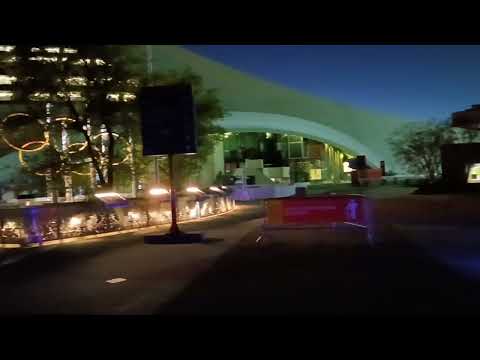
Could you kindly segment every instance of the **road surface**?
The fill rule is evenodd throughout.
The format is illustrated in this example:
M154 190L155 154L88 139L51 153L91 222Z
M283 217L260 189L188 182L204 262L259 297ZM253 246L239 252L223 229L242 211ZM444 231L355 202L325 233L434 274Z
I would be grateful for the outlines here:
M480 313L480 262L479 229L473 216L467 223L464 216L449 224L446 217L428 217L417 206L401 214L391 201L382 208L377 208L379 223L377 238L381 241L374 248L368 245L361 233L320 231L303 243L300 231L286 236L287 242L265 242L260 246L255 242L260 232L263 214L261 204L240 205L237 211L227 215L183 225L184 230L204 232L209 240L207 244L179 245L144 245L142 235L123 235L96 241L84 241L67 245L17 251L15 256L3 257L0 269L0 315L29 314L75 314L248 315L469 315ZM394 210L398 216L396 224L389 221Z
M0 286L0 315L19 314L147 314L151 313L185 287L196 276L211 267L216 259L241 240L257 229L262 220L263 209L257 205L240 205L233 213L180 225L183 231L200 231L207 236L207 244L171 245L144 245L143 234L131 235L120 235L109 238L34 249L9 251L7 257L3 251L3 260L0 254ZM115 280L112 284L106 281Z

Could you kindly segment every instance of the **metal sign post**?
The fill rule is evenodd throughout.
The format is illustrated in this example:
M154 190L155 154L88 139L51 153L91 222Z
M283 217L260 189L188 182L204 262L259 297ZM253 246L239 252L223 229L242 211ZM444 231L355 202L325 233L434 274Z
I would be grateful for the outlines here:
M177 203L175 185L174 166L173 162L175 154L193 154L197 152L198 141L193 94L191 85L177 84L178 85L147 87L143 88L139 98L142 111L142 123L143 155L148 156L154 156L156 185L159 185L159 171L158 156L167 154L169 171L171 216L171 226L168 233L161 235L151 235L143 237L146 244L185 244L203 241L203 234L184 233L179 229L177 221Z
M177 224L177 216L176 195L174 182L173 169L173 153L168 155L170 186L170 192L171 214L171 225L169 233L172 235L177 235L181 233L181 232Z

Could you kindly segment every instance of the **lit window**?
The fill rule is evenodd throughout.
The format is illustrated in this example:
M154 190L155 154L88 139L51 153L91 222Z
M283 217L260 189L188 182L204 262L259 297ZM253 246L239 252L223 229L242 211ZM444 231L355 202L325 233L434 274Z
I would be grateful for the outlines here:
M16 46L6 45L0 45L0 51L5 52L11 52L15 47Z
M13 92L12 91L8 91L0 90L0 101L7 101L11 100L13 96Z
M79 100L83 99L81 92L70 92L66 93L62 92L57 92L57 96L63 98L67 96L72 100L75 101L75 100Z
M81 65L90 64L92 62L91 59L87 58L85 59L80 59L74 62L73 64L76 65Z
M0 76L0 85L8 85L13 83L18 79L15 76L1 75Z
M58 58L56 57L49 57L38 56L34 57L30 57L29 60L35 61L52 62L57 62L58 60Z
M14 229L18 226L17 225L16 223L12 221L8 221L4 226L4 229Z
M82 99L82 96L80 92L70 92L69 95L72 100L78 100Z
M470 183L480 183L480 163L476 163L476 164L471 165L469 169L467 182Z
M348 165L350 165L348 161L347 162L343 162L343 172L346 173L350 173L355 169L350 168L350 166Z
M33 47L32 49L31 47L31 52L40 52L41 50L41 49L37 47Z
M310 180L322 180L322 170L320 169L310 169L309 174L310 172Z
M66 53L74 54L78 52L78 50L71 48L64 48L63 52Z
M96 58L98 59L95 59L96 66L97 65L101 65L99 66L104 65L106 64L104 60L100 59Z
M112 94L107 94L107 99L111 101L119 101L120 99L120 94L116 94L110 93Z
M123 96L123 101L126 102L132 101L135 100L136 96L134 94L130 93L124 93Z
M47 47L46 49L45 47L45 51L49 53L60 53L60 48L58 47Z
M31 100L37 101L46 100L50 98L50 94L47 92L35 92L29 96Z
M82 222L81 218L77 217L72 217L73 218L70 218L69 224L72 228L73 227L79 226Z
M83 86L87 85L87 81L86 78L82 77L70 77L72 78L68 78L65 80L68 85L72 85Z

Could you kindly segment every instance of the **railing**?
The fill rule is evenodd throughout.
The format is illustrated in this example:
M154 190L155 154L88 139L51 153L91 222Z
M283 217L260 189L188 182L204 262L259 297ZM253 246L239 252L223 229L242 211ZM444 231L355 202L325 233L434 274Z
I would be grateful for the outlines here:
M142 228L155 225L168 224L171 220L170 203L168 199L129 199L127 207L109 208L99 202L92 202L53 204L0 209L0 247L29 246L52 240L58 240L81 236L106 233L115 231ZM189 196L179 196L177 200L178 204L178 220L183 221L227 212L235 207L235 202L229 194L216 194L215 195Z

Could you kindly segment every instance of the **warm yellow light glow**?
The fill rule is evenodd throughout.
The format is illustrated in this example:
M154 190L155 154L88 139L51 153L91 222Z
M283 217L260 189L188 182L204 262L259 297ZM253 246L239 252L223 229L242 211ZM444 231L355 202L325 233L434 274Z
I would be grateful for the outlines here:
M0 101L7 101L11 100L13 96L13 92L12 91L0 90Z
M91 62L91 60L87 58L85 59L80 59L73 63L75 65L81 65L90 64Z
M95 60L96 65L104 65L106 64L104 60L98 58L96 59Z
M123 96L123 101L126 102L135 100L136 96L134 94L130 93L124 93Z
M197 187L187 187L186 191L190 193L202 193L204 192Z
M28 96L33 100L46 100L50 98L50 94L47 92L36 92Z
M76 76L78 77L72 77L68 78L65 80L68 86L69 85L74 85L83 86L87 85L87 79L84 77Z
M96 193L95 196L96 197L100 199L104 198L113 197L117 197L123 199L121 200L125 200L125 198L119 194L115 192L107 192L103 193Z
M322 178L322 173L321 169L320 169L316 168L318 169L310 169L309 171L310 179L313 180L321 180Z
M78 52L78 50L71 48L64 48L63 52L66 53L71 53L73 54Z
M137 212L131 211L126 214L134 220L139 220L140 218L140 214Z
M350 173L355 169L350 168L349 163L350 162L343 162L343 169L344 173Z
M16 146L10 142L9 141L4 135L3 131L0 135L2 139L7 145L16 150L20 152L35 152L40 150L49 145L49 139L48 132L44 132L45 140L43 141L35 141L24 144L20 147ZM3 125L4 124L12 118L20 116L27 117L32 117L28 114L24 113L12 113L4 118L2 121ZM42 145L37 148L28 150L27 147L34 144L37 144Z
M228 189L228 187L226 186L221 186L222 189Z
M45 47L45 51L49 53L60 53L60 48L58 47L47 47L46 49Z
M87 143L86 141L84 142L72 143L68 145L68 149L76 147L78 147L78 149L76 150L69 150L68 152L69 154L73 154L79 152L83 150L87 147Z
M467 182L470 183L480 183L480 163L477 163L470 166L468 176Z
M72 92L74 91L66 93L64 92L57 92L57 95L60 97L67 97L67 95L70 99L71 100L78 100L82 99L82 97L81 92L75 91L76 92Z
M223 193L223 192L224 191L219 188L215 186L210 186L209 188L210 190Z
M149 192L151 196L156 196L169 194L169 191L165 189L161 188L151 188Z
M37 52L41 51L41 49L37 47L33 47L32 49L31 47L31 52Z
M80 225L82 221L81 222L81 218L77 217L71 217L69 221L69 225L73 227Z
M18 79L15 76L1 75L0 76L0 85L8 85L13 83Z
M5 229L13 229L17 227L17 226L16 222L13 221L9 221L5 223L4 228Z
M200 205L198 201L196 202L194 207L189 209L189 216L191 219L196 218L200 216Z
M0 45L0 51L5 52L11 52L15 47L16 46L6 45Z
M56 62L58 61L58 57L54 56L52 57L40 56L36 56L34 57L29 57L29 60L36 61L54 62Z
M73 100L77 100L82 98L82 96L80 92L69 92L68 94L71 99Z
M118 94L107 94L107 99L111 101L119 101L120 99L120 95Z

